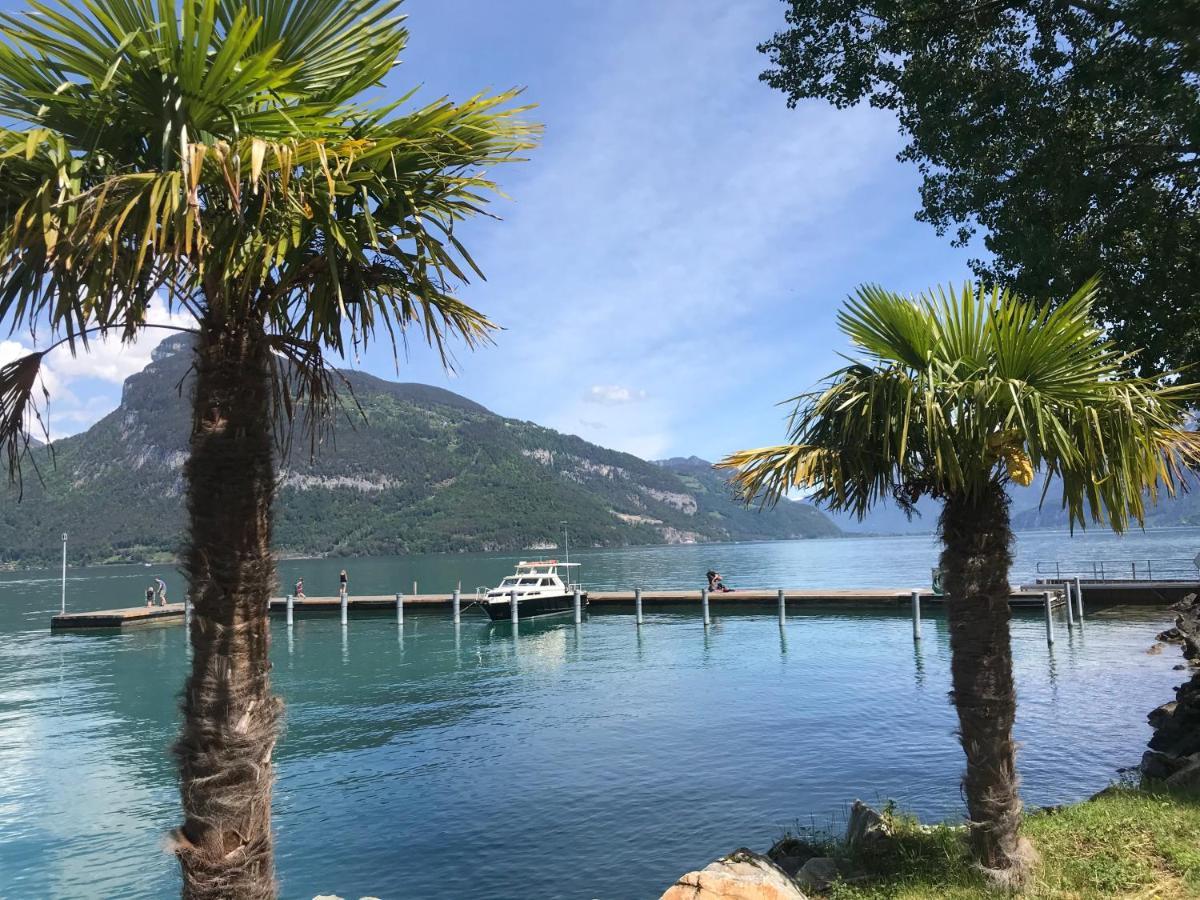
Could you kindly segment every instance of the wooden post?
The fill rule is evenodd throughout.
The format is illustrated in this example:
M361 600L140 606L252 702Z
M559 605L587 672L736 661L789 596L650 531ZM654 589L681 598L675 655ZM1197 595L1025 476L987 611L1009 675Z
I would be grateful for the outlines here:
M189 624L191 617L191 610L190 595L185 589L184 597L185 624ZM270 601L268 599L268 612L269 610L269 605Z
M404 608L403 603L404 595L401 593L397 593L395 597L397 617L397 625L404 625Z
M460 589L454 589L452 600L453 612L453 621L455 625L460 624L461 618L460 610L461 598L461 593Z
M921 641L921 622L920 591L914 589L911 593L913 636L914 641Z
M777 597L778 603L778 614L779 624L781 628L785 626L786 622L786 599L784 589L779 589Z
M1084 610L1082 589L1080 577L1076 575L1075 580L1075 598L1077 605L1078 621L1081 626L1084 620Z
M340 603L341 623L344 627L347 625L348 615L348 602L347 593L344 589L340 591Z
M640 587L635 589L634 595L635 597L635 605L636 625L641 626L643 621L642 589Z
M577 625L581 624L582 609L581 592L577 587L574 592L574 623Z
M518 624L519 618L517 592L514 588L510 593L510 604L511 620L514 625Z
M711 623L710 611L709 604L709 590L707 588L702 589L701 596L703 620L704 627L708 627Z
M1050 591L1043 592L1045 613L1046 631L1048 645L1053 645L1055 641L1052 611L1052 595Z
M294 600L293 595L288 594L286 601L286 623L289 627L293 626L294 616L293 610Z

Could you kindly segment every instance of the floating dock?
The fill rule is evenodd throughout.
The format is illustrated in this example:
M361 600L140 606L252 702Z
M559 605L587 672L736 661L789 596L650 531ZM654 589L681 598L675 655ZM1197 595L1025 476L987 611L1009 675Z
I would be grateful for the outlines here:
M58 614L51 619L51 630L118 629L150 623L181 621L185 618L185 604L173 603L163 607L139 607ZM913 590L883 588L879 589L784 589L787 604L851 606L857 608L908 608L911 604ZM772 607L778 603L779 589L748 589L709 594L709 604L714 607ZM645 606L701 606L702 590L643 590L642 601ZM403 608L412 611L451 611L454 604L451 593L403 594ZM397 594L347 596L347 613L396 610ZM338 596L292 598L293 615L340 612L342 599ZM1009 604L1015 608L1043 608L1043 591L1051 590L1053 607L1063 605L1060 587L1013 591ZM588 591L588 601L591 608L631 606L635 605L635 591ZM271 614L284 615L287 610L287 597L274 597L268 602ZM940 605L945 599L929 591L920 594L921 603ZM465 612L475 600L474 595L463 594L460 606Z
M58 614L51 618L51 630L86 629L116 629L139 624L177 620L182 620L185 616L185 605L181 603L171 603L164 606L139 607Z

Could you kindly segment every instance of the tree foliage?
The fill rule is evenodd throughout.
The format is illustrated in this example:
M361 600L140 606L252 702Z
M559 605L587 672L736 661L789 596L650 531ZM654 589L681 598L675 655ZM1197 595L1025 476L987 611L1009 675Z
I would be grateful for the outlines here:
M408 38L394 0L183 0L66 0L55 6L36 4L30 13L0 15L0 101L8 126L0 129L0 321L13 329L47 327L78 351L97 333L132 339L145 326L148 305L157 294L211 328L259 332L299 376L277 408L290 414L292 393L322 410L332 394L324 353L341 356L379 333L396 343L412 324L440 349L448 335L473 344L487 339L493 323L455 296L455 286L480 272L454 232L459 221L482 212L496 189L485 170L531 146L537 130L521 120L513 91L413 106L410 95L388 104L368 103L358 97L389 74ZM43 351L0 368L0 433L14 462L33 423L31 397Z
M1129 372L1130 357L1116 349L1093 319L1095 285L1091 282L1058 306L1029 302L1005 290L966 286L907 298L873 286L861 287L839 315L840 327L863 356L829 376L825 389L799 397L786 445L737 452L724 460L747 496L773 501L792 488L806 489L819 504L863 516L876 503L893 498L909 509L921 496L978 498L1009 480L1028 485L1037 469L1056 477L1071 524L1106 521L1119 531L1142 519L1160 490L1172 494L1184 482L1186 467L1200 460L1200 435L1184 430L1186 408L1198 395L1195 387L1162 384Z
M772 63L761 79L787 94L789 105L813 97L844 107L864 102L895 112L908 143L899 158L916 163L923 178L919 217L966 246L979 229L991 257L974 260L975 273L988 282L1003 281L1027 296L1065 297L1096 273L1104 275L1095 310L1125 344L1146 350L1138 359L1146 370L1200 362L1200 103L1200 1L1183 0L787 0L787 28L759 46Z

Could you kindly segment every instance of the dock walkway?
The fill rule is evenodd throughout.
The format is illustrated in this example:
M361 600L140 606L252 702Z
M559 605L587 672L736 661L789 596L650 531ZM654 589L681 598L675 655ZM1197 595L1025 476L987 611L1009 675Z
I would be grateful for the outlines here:
M96 629L116 629L144 624L182 621L185 616L185 604L173 603L163 607L137 607L58 614L51 618L51 630ZM878 589L785 589L784 594L787 604L852 606L856 608L907 608L911 603L912 590L882 587ZM778 601L778 589L747 589L709 595L712 608L774 606ZM644 590L641 597L645 606L700 606L701 590ZM404 609L414 611L452 610L452 595L448 593L403 594ZM347 597L347 613L396 609L396 594L351 596ZM340 596L293 598L293 615L340 612ZM588 591L589 606L593 608L634 606L635 591L601 591ZM1009 603L1015 608L1041 608L1044 604L1042 591L1021 590L1013 592ZM287 597L273 597L268 603L271 614L286 614ZM923 590L921 603L942 604L944 598ZM461 601L464 610L475 600L474 595L463 593ZM1062 598L1056 589L1052 602L1055 607L1062 605Z

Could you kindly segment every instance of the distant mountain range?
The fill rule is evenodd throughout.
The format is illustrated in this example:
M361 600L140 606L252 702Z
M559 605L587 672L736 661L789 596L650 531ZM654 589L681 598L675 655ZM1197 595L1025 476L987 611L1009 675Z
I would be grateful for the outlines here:
M274 542L283 555L356 555L418 552L547 549L558 545L566 522L573 546L597 546L803 538L839 535L838 525L809 504L788 501L762 513L736 503L721 475L697 457L653 463L527 422L503 418L457 394L427 385L391 383L362 373L345 372L368 421L339 422L335 437L312 461L297 447L281 465ZM190 343L177 336L159 345L148 368L125 381L120 406L83 433L55 442L53 466L45 450L37 451L44 485L28 470L22 503L10 489L0 502L0 565L41 565L57 560L60 531L70 531L69 554L74 562L96 563L170 558L178 550L184 525L182 469L189 435Z

